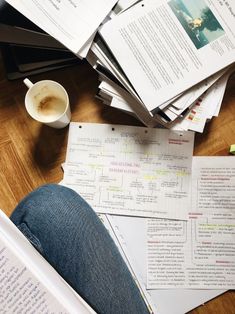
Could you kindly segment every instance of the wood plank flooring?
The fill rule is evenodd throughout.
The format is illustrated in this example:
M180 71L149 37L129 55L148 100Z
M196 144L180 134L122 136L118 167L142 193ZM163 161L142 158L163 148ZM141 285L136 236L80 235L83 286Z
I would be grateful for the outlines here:
M2 61L0 58L0 207L9 216L17 204L28 192L45 183L59 183L63 176L61 165L65 159L68 129L56 130L40 124L30 118L24 109L24 97L27 90L21 79L16 81L7 81ZM94 98L98 85L97 74L86 64L74 67L30 77L33 82L43 79L50 79L55 80L62 84L69 93L72 112L72 121L134 125L142 125L138 120L112 108L106 107ZM229 154L229 146L235 143L235 74L229 80L221 111L218 118L214 118L207 126L203 134L196 134L194 155L218 155L225 156ZM235 292L227 292L224 294L190 312L190 314L235 314Z

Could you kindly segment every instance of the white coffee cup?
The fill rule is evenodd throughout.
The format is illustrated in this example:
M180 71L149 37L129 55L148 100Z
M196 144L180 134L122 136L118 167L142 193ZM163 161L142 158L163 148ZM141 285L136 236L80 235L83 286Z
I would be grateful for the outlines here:
M42 123L54 128L62 128L66 127L69 123L71 119L71 114L69 102L69 98L67 93L63 86L56 82L51 80L45 80L39 81L34 84L27 78L23 81L28 88L25 98L25 106L27 111L32 118Z

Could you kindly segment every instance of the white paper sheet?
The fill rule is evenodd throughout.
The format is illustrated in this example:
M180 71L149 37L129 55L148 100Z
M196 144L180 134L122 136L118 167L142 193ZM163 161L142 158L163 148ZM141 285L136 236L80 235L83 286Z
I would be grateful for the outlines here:
M1 263L0 286L1 290L0 299L0 309L1 313L12 313L16 312L15 309L20 313L32 311L45 312L51 313L55 312L68 313L59 301L57 301L51 293L30 271L16 256L9 247L9 243L2 238L1 231L0 233L0 259ZM37 297L31 297L34 293Z
M173 132L163 129L154 129L139 127L103 124L71 123L70 126L64 177L63 183L79 192L97 212L136 216L186 219L189 206L189 196L191 177L191 164L194 138L194 134L190 132Z
M132 267L132 269L145 292L145 295L149 295L151 304L155 314L183 314L202 304L224 292L223 290L209 290L177 289L172 289L168 290L164 289L150 290L146 290L147 286L147 249L146 245L147 223L147 219L144 218L128 217L108 215L112 227L125 255Z
M123 240L122 234L120 234L117 224L113 221L114 217L110 215L106 214L99 214L99 217L113 239L128 268L132 275L135 282L140 290L142 296L150 312L150 314L158 313L156 305L149 292L146 288L146 284L144 284L139 273L136 273L136 269L132 259L130 258L130 254L127 252L125 248L124 249L125 244ZM127 218L129 217L125 217L123 218ZM145 235L146 237L146 233L144 233ZM142 220L145 221L145 219ZM146 230L145 227L144 230Z
M82 1L78 0L68 1L30 0L23 0L19 1L15 0L7 0L7 2L46 32L59 41L78 56L79 52L97 29L106 16L111 10L117 1L118 0L110 0ZM82 49L82 54L85 52Z
M154 289L168 288L166 289L183 288L206 289L235 289L235 283L235 197L235 165L233 157L194 157L193 161L192 180L192 207L189 213L189 221L185 222L181 221L160 220L154 219L148 220L148 289Z

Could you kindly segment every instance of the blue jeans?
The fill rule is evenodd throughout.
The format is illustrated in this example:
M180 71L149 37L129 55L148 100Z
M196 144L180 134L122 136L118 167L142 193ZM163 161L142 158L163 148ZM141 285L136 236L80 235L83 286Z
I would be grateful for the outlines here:
M91 306L97 313L104 314L144 314L149 312L131 275L116 246L100 220L92 209L77 193L70 189L57 185L48 184L41 187L24 198L16 208L11 217L11 219L15 224L44 257L57 271Z

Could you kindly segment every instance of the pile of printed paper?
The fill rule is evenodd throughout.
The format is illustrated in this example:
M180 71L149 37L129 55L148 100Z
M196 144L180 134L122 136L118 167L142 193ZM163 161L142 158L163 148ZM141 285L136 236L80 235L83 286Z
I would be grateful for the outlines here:
M105 104L124 111L137 117L147 126L153 127L158 126L180 130L190 130L202 133L206 122L219 113L228 78L233 71L232 65L235 60L234 48L235 42L234 38L235 32L224 23L220 23L213 6L220 10L226 20L234 26L234 19L225 6L221 6L217 1L209 8L202 0L196 3L191 1L187 2L179 0L163 1L148 1L118 1L119 5L99 29L88 54L87 58L90 63L99 73L100 83L97 95ZM212 27L208 22L196 29L191 29L186 22L187 18L192 21L200 14L201 18L210 15ZM232 2L230 8L235 6Z
M162 0L155 1L151 0L140 1L128 0L108 0L78 2L78 1L59 2L47 1L49 2L6 0L11 5L49 34L59 41L80 58L86 58L99 74L100 84L97 95L105 104L121 110L138 118L148 127L154 127L159 126L181 130L190 130L202 132L206 122L219 113L227 81L232 71L232 66L235 61L235 24L234 20L235 4L231 1L224 2L218 1L211 1L209 5L203 0L198 1L172 0L168 1Z

